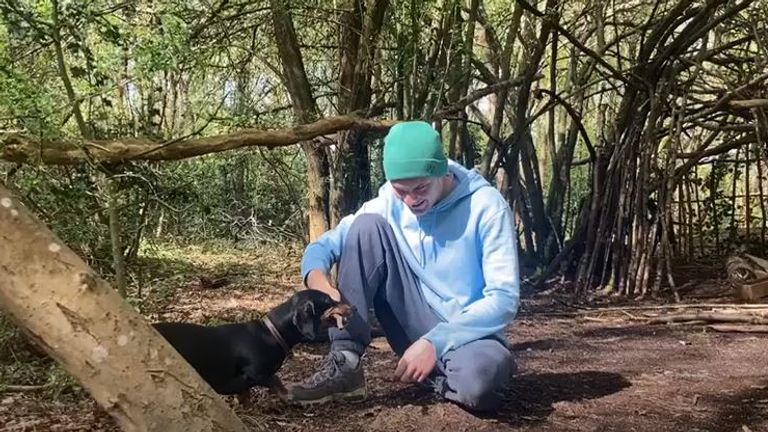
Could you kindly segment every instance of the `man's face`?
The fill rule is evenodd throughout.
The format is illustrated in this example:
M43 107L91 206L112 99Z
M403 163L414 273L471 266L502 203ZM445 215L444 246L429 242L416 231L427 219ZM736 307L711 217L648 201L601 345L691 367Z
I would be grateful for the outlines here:
M390 181L396 197L404 202L416 216L421 216L431 209L442 197L443 185L442 178L438 177L426 177L422 178L409 179Z

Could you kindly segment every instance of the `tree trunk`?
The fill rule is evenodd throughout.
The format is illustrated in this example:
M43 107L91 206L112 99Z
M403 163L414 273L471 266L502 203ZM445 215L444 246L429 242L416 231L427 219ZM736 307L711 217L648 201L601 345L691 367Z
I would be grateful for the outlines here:
M312 93L311 87L308 80L292 19L286 0L272 0L270 4L275 34L286 86L291 98L295 116L302 123L308 123L316 120L320 117ZM307 162L308 201L309 231L309 241L313 241L330 228L328 211L329 192L326 180L329 176L329 164L325 151L309 140L301 143Z
M545 244L544 259L549 262L559 251L554 247L558 245L557 238L565 238L565 228L562 223L565 210L565 195L570 183L571 165L577 142L579 126L584 109L585 99L584 89L586 83L590 80L594 70L593 63L589 58L580 69L577 61L579 57L575 47L571 47L570 52L570 58L567 75L568 79L563 91L567 92L574 91L572 106L579 118L570 118L566 121L555 122L554 105L551 112L549 123L551 128L558 122L561 127L560 136L555 138L555 132L551 129L549 139L553 144L552 175L546 207L546 213L552 224L548 239ZM557 44L555 31L552 43L551 65L555 65L557 61ZM596 22L602 22L602 11L598 9L595 13ZM553 91L557 87L553 72L549 81ZM600 52L604 52L604 43L599 43ZM602 39L598 31L598 41ZM555 148L555 143L559 143L559 147ZM596 124L602 124L599 120Z
M532 47L530 52L526 55L521 74L523 78L515 97L514 112L510 114L510 122L513 126L513 132L504 152L509 153L513 147L519 154L519 160L526 185L526 190L531 212L530 217L533 223L532 229L535 235L535 251L536 258L540 260L544 242L548 238L549 222L546 216L536 150L533 145L528 113L531 89L534 81L550 35L552 26L557 20L556 16L551 20L547 19L543 23ZM547 10L555 11L557 7L555 0L547 0L546 6ZM518 158L508 160L509 163L518 164Z
M122 236L118 205L118 196L119 192L113 180L104 173L98 173L103 179L102 196L106 197L106 204L109 220L109 228L114 272L118 291L124 298L127 288L125 273L125 260L122 252L121 241ZM72 106L72 110L80 131L83 138L88 139L93 138L94 131L86 122L80 108L80 100L75 92L69 76L63 53L59 19L59 2L55 0L52 3L52 32L59 74L66 91L67 97Z
M509 24L509 29L503 46L495 42L495 37L491 38L494 33L492 29L486 25L486 37L488 44L493 50L494 54L491 58L492 62L497 63L500 70L500 81L506 81L511 75L511 61L515 44L523 15L523 9L520 4L516 4ZM493 176L496 169L493 163L495 157L497 157L498 143L502 141L501 139L505 108L509 93L508 89L504 88L497 91L493 108L493 113L490 134L486 149L480 157L480 172L484 177L489 178Z
M68 99L72 107L72 113L81 132L84 138L90 138L89 128L86 123L80 107L80 101L75 92L67 70L62 45L62 38L60 30L59 15L59 4L58 0L53 0L51 6L51 15L52 19L51 30L51 34L59 75L62 81Z
M371 103L373 68L376 45L387 9L389 4L389 0L375 0L368 11L364 0L346 0L341 8L340 51L339 104L338 108L341 115L369 108ZM371 196L370 173L370 165L367 146L365 142L365 134L359 130L345 130L337 133L337 147L333 161L332 175L334 180L331 192L331 203L330 208L331 224L335 225L343 217L357 210L359 206Z
M451 82L451 88L448 92L449 103L453 104L468 94L471 82L471 75L465 72L471 68L471 53L473 52L476 21L479 5L479 0L469 0L468 21L463 21L458 4L455 12L456 18L456 35L462 34L463 39L457 42L458 48L454 50L450 63L452 69L448 72ZM467 125L468 115L465 108L457 113L459 118L449 121L450 138L449 143L449 157L469 168L473 168L475 155L474 146L469 136Z
M31 337L40 346L76 378L125 431L247 431L245 427L227 406L166 341L105 282L31 214L4 186L0 184L0 244L17 246L0 248L0 304Z
M116 287L118 292L122 297L126 297L127 291L125 256L123 252L122 241L122 231L120 223L120 216L118 199L119 197L119 190L116 181L102 174L101 176L104 181L103 191L107 199L107 206L112 255L113 259L113 268Z
M736 4L722 11L717 10L725 1L715 0L699 7L686 0L681 0L644 31L635 63L643 66L626 79L620 106L614 120L606 123L606 143L602 149L608 161L607 167L598 159L595 169L589 223L582 225L586 232L576 233L575 237L587 239L583 250L575 248L576 257L570 257L572 261L579 260L578 278L586 288L607 283L609 274L622 293L646 293L653 282L651 272L655 268L658 281L665 265L669 274L669 242L659 242L665 228L671 228L671 218L667 213L668 207L651 215L647 214L650 193L659 191L662 179L658 175L659 141L664 135L665 124L670 114L670 90L686 69L701 63L693 61L680 61L680 57L714 26L746 7L751 0ZM604 68L613 69L599 57L598 52L592 56ZM669 203L669 194L674 189L667 186L664 205ZM678 31L671 30L679 27L683 21L686 25Z

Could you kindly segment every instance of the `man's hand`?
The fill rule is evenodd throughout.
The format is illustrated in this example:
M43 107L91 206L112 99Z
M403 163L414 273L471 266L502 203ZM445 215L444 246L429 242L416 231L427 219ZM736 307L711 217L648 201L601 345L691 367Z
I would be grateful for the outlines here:
M398 364L394 374L394 379L405 383L422 382L431 373L435 366L437 361L436 350L431 342L422 338L413 343L404 353Z
M307 288L318 290L327 294L335 301L341 301L341 294L332 284L329 276L319 270L311 270L306 279L306 284Z

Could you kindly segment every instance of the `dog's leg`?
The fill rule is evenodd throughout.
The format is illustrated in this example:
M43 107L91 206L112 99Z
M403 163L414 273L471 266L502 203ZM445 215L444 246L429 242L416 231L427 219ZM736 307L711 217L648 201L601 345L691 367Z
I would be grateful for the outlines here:
M247 391L257 383L254 380L244 375L240 375L234 377L227 382L214 388L219 394L239 394L243 392Z
M270 391L279 397L283 401L287 401L287 390L280 378L276 375L272 375L267 381L267 385Z
M251 404L252 399L251 398L251 393L250 389L247 389L237 394L237 399L240 406L245 407L249 407Z

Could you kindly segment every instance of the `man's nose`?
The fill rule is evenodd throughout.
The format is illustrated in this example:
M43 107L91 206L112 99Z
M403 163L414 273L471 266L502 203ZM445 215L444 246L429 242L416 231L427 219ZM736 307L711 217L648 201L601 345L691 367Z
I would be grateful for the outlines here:
M404 203L409 206L413 205L416 201L416 199L410 194L405 194L403 198Z

